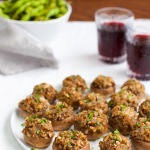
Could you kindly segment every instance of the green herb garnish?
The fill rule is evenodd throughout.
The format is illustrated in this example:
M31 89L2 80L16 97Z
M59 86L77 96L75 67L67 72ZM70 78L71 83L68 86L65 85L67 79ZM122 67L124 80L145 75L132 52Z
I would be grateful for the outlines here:
M87 100L84 100L84 103L87 103Z
M120 133L118 129L117 128L114 132L114 134L119 134Z
M144 129L147 129L149 127L145 126Z
M37 133L38 134L42 131L38 130Z
M41 91L41 88L40 88L35 91L39 92Z
M31 148L31 150L36 150L33 148Z
M73 136L75 135L71 136L71 140L72 139L76 138Z
M97 133L100 133L100 130L98 128Z
M111 100L108 102L108 106L110 107L114 104L113 103Z
M39 98L41 96L38 94L36 94L36 98Z
M64 107L64 103L62 103L59 107L62 109Z
M117 138L117 141L120 141L120 138Z
M24 127L24 123L22 123L21 126Z
M121 94L124 93L124 90L121 90L120 92Z
M33 119L38 118L37 114L32 117Z
M129 99L131 96L131 94L129 94L128 97Z

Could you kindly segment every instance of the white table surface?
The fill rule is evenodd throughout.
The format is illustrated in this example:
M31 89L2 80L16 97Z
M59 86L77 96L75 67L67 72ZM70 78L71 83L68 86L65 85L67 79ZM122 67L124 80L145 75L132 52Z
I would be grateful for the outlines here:
M22 149L17 142L14 137L11 131L10 124L10 118L11 114L15 107L17 107L19 101L29 95L32 92L33 86L42 82L47 82L53 85L54 87L60 83L62 83L62 80L67 76L74 74L80 74L87 81L91 81L100 74L108 76L112 76L117 84L125 82L128 78L126 74L127 67L126 62L122 63L123 64L111 65L105 64L99 61L97 57L98 54L97 49L97 39L95 23L93 22L68 22L61 33L56 40L56 41L51 44L55 55L59 62L59 69L50 69L44 68L30 71L11 76L4 76L0 75L0 100L1 104L0 113L0 149L3 150L22 150ZM150 94L150 81L148 82L143 82L146 88L146 92Z

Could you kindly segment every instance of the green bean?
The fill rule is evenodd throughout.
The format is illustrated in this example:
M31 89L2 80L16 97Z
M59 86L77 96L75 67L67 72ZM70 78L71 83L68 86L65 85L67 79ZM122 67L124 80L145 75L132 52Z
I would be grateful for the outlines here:
M8 15L4 14L1 8L0 9L0 16L4 17L5 18L10 19L10 17Z
M51 18L49 17L55 16L59 14L59 8L57 7L52 9L48 12L48 13L46 17L47 18Z
M9 18L17 20L30 21L30 20L39 21L49 20L61 17L62 16L68 11L67 3L66 0L12 0L10 1L5 1L2 3L0 3L0 16L7 18Z

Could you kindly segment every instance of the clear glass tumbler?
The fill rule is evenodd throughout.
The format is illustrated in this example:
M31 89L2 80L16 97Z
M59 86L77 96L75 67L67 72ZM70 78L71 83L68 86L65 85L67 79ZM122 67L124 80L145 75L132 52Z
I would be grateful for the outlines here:
M145 20L146 21L142 20L144 21L136 21L134 26L134 30L128 34L127 41L127 59L129 70L128 69L128 74L130 77L134 77L140 80L150 80L150 23Z
M109 7L107 8L103 8L96 11L95 15L95 19L97 27L98 37L98 44L99 58L103 61L109 63L119 63L123 62L126 58L126 36L128 32L132 29L134 18L134 14L129 10L123 8L113 7Z

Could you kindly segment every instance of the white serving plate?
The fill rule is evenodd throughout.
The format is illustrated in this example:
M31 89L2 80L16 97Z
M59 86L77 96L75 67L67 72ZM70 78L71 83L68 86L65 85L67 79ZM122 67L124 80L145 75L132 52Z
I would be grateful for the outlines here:
M20 111L19 108L17 108L12 112L11 119L11 129L14 135L14 136L18 142L24 150L31 150L32 147L25 143L25 141L23 137L23 135L21 131L23 130L23 127L20 125L25 122L25 120L22 116ZM98 145L99 145L99 141L102 141L103 139L103 137L101 137L101 138L95 141L90 141L90 148L95 148L91 150L98 150L100 149ZM52 142L48 148L42 149L35 149L38 150L52 150L52 145L55 138L58 134L60 132L55 132L55 136L53 138ZM116 92L119 91L121 86L120 87L121 83L120 85L116 85ZM60 87L62 86L59 86L61 85L57 86L58 88L58 92L61 88ZM108 130L105 135L106 135L110 132L112 131L110 130ZM109 98L106 100L108 101L111 99ZM148 95L149 94L146 94L146 98ZM145 100L144 98L141 102ZM73 129L73 126L70 128ZM134 147L133 150L135 150ZM79 110L75 111L76 112Z

